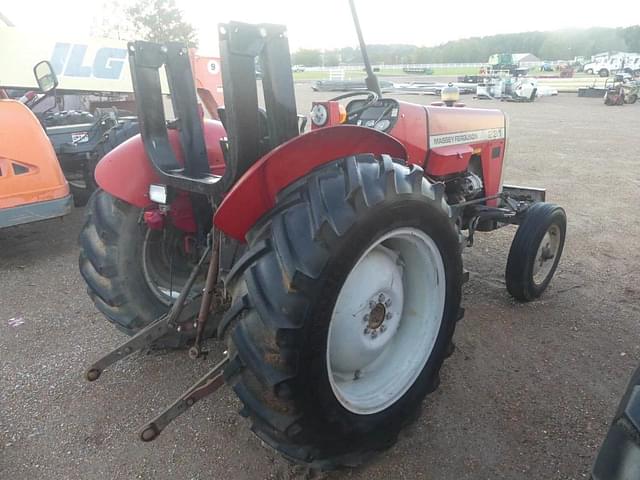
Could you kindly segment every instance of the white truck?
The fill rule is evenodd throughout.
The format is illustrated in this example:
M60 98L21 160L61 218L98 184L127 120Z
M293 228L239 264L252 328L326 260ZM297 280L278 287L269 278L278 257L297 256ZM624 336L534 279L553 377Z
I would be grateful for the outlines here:
M586 73L591 75L596 74L602 77L607 77L616 72L623 70L631 74L640 74L640 54L620 52L612 55L600 55L592 57L592 61L584 65L583 70Z

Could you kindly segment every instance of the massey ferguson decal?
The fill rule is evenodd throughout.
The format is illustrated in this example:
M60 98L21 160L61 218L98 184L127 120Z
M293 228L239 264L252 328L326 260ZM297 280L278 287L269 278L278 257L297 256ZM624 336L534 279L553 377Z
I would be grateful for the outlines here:
M483 141L501 139L505 138L505 128L494 128L492 129L488 129L472 131L460 133L453 133L436 135L430 136L429 143L431 148L464 144L469 144Z

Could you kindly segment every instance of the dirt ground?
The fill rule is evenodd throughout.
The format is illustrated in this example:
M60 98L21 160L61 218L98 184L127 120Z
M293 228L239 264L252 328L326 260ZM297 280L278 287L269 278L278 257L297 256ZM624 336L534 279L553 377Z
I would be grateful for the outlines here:
M569 94L526 104L467 101L472 106L503 108L510 116L505 183L547 187L548 199L565 207L569 220L565 253L551 287L541 300L523 305L514 303L504 289L503 273L514 228L477 236L476 246L464 255L472 279L465 287L466 316L456 331L457 352L444 363L441 388L426 400L421 418L405 431L397 445L364 467L321 476L328 479L585 479L629 375L640 360L640 260L635 236L639 233L636 208L640 200L640 137L636 134L640 106L605 107L601 99L582 99ZM124 339L93 309L78 271L76 239L84 217L80 208L66 219L0 231L0 479L289 479L309 477L308 473L288 465L250 433L247 422L236 413L240 404L228 388L201 403L170 426L152 445L137 441L136 429L184 390L216 361L215 353L205 362L192 362L185 353L137 355L105 373L99 381L90 385L82 378L85 366ZM305 112L312 98L326 98L328 94L313 94L307 85L298 85L298 101ZM433 97L403 96L405 100L428 104Z

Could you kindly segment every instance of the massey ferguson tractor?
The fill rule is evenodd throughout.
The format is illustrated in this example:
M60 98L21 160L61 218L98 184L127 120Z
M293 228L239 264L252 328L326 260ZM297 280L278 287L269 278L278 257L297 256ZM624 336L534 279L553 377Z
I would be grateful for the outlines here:
M80 269L97 309L131 338L89 367L85 377L95 382L107 367L137 351L153 347L188 347L192 359L204 356L203 340L213 336L228 344L224 356L212 370L139 431L142 441L153 441L172 420L226 383L238 395L255 434L287 459L316 468L328 469L359 464L395 442L401 429L415 417L425 396L437 388L442 361L453 351L452 334L462 316L463 246L472 245L475 233L491 231L505 225L518 225L506 266L506 289L519 301L530 301L543 294L556 270L565 242L566 218L562 207L544 202L545 190L501 185L507 128L504 114L497 110L417 105L382 96L368 59L353 2L351 6L368 74L367 89L313 104L309 131L297 113L286 30L279 25L230 23L219 26L225 108L220 110L221 122L201 119L186 48L179 44L130 43L128 48L141 132L106 155L96 167L96 180L100 188L92 197L81 237ZM176 119L168 124L163 110L159 70L166 70ZM256 57L263 73L264 109L259 106L255 70ZM340 100L360 96L343 106Z

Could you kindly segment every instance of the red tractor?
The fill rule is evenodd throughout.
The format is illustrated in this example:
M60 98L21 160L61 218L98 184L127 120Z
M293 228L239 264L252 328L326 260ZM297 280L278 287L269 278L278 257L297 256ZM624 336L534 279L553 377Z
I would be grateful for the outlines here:
M546 289L558 265L565 241L566 219L563 208L544 202L544 190L501 185L506 139L506 117L498 110L422 106L382 97L369 63L354 9L353 13L368 71L368 90L313 104L311 130L303 133L305 121L297 115L286 30L280 25L230 23L219 26L225 105L218 121L203 121L198 109L186 48L177 44L130 43L129 55L142 133L106 155L95 171L100 189L91 200L86 224L81 234L80 269L98 310L132 338L92 365L85 375L93 382L110 365L136 351L151 346L189 346L192 358L203 356L202 339L214 336L228 343L226 356L205 376L140 431L141 440L152 441L175 417L227 382L240 398L255 433L289 460L325 469L357 464L394 443L400 430L414 417L424 397L438 387L440 366L453 349L452 338L457 321L462 317L463 247L472 244L475 231L490 231L504 225L519 224L507 261L506 282L509 293L522 302L537 298ZM177 120L166 125L162 102L159 70L165 67ZM264 109L259 107L255 71L256 56L261 62ZM342 107L338 100L357 95L364 96Z

